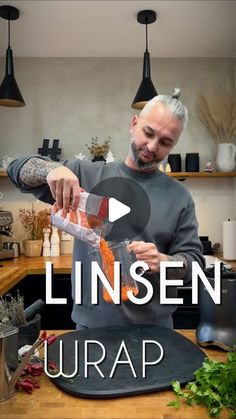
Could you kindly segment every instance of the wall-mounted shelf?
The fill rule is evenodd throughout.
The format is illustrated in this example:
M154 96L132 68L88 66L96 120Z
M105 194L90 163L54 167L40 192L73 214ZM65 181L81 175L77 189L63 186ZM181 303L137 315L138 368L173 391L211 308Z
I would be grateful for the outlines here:
M172 172L167 174L171 176L171 177L178 178L221 178L236 177L236 172L211 172L213 173L205 172ZM7 174L6 171L0 170L0 178L3 177L7 178Z
M236 172L172 172L167 174L170 175L172 177L180 179L191 178L220 178L224 177L225 178L232 177L236 177Z

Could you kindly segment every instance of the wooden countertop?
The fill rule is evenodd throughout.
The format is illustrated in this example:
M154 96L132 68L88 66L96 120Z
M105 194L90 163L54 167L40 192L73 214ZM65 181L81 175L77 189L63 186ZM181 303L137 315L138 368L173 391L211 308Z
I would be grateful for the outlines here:
M70 274L71 270L72 262L72 257L71 253L66 255L62 255L58 257L39 257L31 258L23 256L16 258L8 260L0 261L0 296L7 292L23 278L28 275L32 275L41 274L45 275L45 265L46 261L52 261L54 269L54 273ZM236 261L226 261L233 266L233 268L236 272ZM216 255L222 260L222 255Z
M7 292L23 278L28 275L45 274L46 261L51 261L53 264L53 272L55 273L70 274L71 270L72 262L72 254L62 255L58 257L35 257L31 258L23 256L23 255L18 258L11 259L0 261L0 265L3 265L0 268L0 296Z
M90 399L74 397L61 391L50 381L45 374L38 378L42 387L36 390L30 395L24 392L18 393L13 397L6 401L0 404L0 417L6 419L62 419L87 418L113 419L132 418L139 419L143 418L168 419L200 419L209 418L206 408L198 406L190 407L186 405L182 405L178 410L172 407L166 406L169 402L175 400L175 394L170 390L161 391L148 394L133 396L110 399ZM212 359L226 361L226 352L219 349L204 349L204 352ZM195 343L195 330L179 330L177 331ZM228 418L228 413L224 410L219 419ZM50 331L50 333L56 332L58 335L67 331Z

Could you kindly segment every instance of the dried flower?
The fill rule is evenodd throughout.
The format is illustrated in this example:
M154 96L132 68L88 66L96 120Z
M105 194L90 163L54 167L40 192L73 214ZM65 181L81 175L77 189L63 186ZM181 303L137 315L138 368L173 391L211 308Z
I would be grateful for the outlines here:
M234 95L230 89L226 89L222 92L217 92L216 89L212 89L209 93L207 98L203 93L198 96L196 104L197 114L199 118L202 123L207 129L211 135L216 144L224 142L232 142L236 137L236 100Z
M44 238L43 237L43 231L44 229L49 227L50 225L50 213L49 209L45 209L38 212L35 211L32 204L32 209L28 210L24 209L20 209L19 212L19 220L21 221L23 229L24 229L27 234L27 238L30 240L35 240Z
M104 140L103 143L99 144L98 141L98 137L92 138L91 145L85 144L87 145L85 145L90 152L90 153L93 157L98 156L106 156L110 149L110 146L111 138L109 135L108 139Z
M18 290L16 298L15 296L15 299L11 294L7 294L4 298L0 296L0 322L10 324L12 324L16 326L19 326L27 323L25 318L24 309L24 297L20 295Z

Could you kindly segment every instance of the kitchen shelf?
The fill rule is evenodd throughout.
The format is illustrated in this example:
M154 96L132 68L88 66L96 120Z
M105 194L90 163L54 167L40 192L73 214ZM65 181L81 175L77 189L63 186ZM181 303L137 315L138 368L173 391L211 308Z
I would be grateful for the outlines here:
M170 176L176 178L221 178L236 177L236 172L189 172L169 172L171 173L166 173ZM0 170L0 178L2 177L7 178L7 172L3 170Z
M181 178L185 179L186 178L221 178L236 177L236 172L172 172L168 173L169 176L180 179Z

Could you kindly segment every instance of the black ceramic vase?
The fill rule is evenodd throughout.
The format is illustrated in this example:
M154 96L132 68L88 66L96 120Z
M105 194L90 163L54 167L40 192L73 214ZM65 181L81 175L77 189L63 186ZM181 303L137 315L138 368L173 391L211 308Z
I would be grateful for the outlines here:
M199 172L199 154L197 153L186 153L185 162L185 171L188 172Z
M102 161L106 162L105 158L103 157L105 156L95 156L92 160L92 162Z
M179 154L170 154L168 157L168 162L170 165L172 173L173 172L181 172L181 155Z

